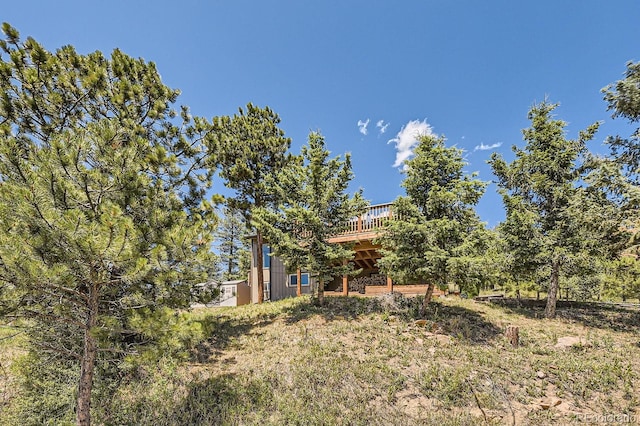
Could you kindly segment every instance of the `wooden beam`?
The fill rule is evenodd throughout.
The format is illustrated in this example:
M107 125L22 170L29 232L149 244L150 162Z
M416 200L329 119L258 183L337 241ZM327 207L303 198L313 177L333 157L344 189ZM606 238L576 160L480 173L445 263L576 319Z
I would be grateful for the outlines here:
M393 282L391 277L389 276L387 276L387 289L389 293L393 293Z
M348 277L347 275L343 275L342 280L343 290L343 294L344 296L348 296L349 291L348 288ZM346 266L348 262L347 260L344 260L344 265Z

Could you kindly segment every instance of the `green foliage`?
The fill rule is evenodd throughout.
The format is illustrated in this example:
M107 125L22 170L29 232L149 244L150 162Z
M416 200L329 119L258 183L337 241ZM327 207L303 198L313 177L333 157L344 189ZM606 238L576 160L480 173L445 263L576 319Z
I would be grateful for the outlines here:
M278 196L281 201L277 209L256 209L255 220L264 231L273 249L274 254L282 258L285 264L292 269L299 268L313 272L321 284L318 289L320 298L323 284L337 276L353 273L353 266L345 262L354 255L348 246L329 243L329 238L346 230L350 221L364 210L366 204L359 191L352 196L346 191L353 176L349 155L329 159L330 154L325 145L324 137L319 132L310 132L308 144L302 148L301 156L280 171L270 183L278 192Z
M613 111L612 117L624 117L631 123L637 123L640 119L640 63L628 62L625 74L625 78L603 88L604 98L608 105L608 110ZM640 128L637 128L633 134L627 139L620 136L609 137L607 141L613 151L614 156L624 165L631 174L636 175L640 167Z
M248 233L248 228L244 219L240 212L228 208L225 208L217 230L215 234L222 270L220 276L222 281L241 279L246 279L247 275L249 271L250 253L249 241L247 237Z
M640 263L635 256L624 256L619 259L614 260L606 263L603 271L602 284L602 295L605 300L612 300L616 301L620 298L624 301L631 299L636 299L640 298Z
M258 225L253 220L253 210L272 207L278 204L278 193L270 183L274 175L287 166L291 159L287 154L291 141L278 126L280 117L268 107L260 108L249 103L245 112L241 107L238 114L232 117L224 116L214 118L213 132L208 140L208 145L213 158L221 165L220 175L225 181L226 186L235 190L235 195L227 199L228 206L242 214L247 222L253 226ZM257 262L257 283L258 303L263 302L264 290L263 262ZM261 226L256 226L256 258L262 259L263 236Z
M183 106L180 126L172 106L179 92L162 85L154 64L130 58L116 49L108 60L99 52L81 56L69 45L51 54L30 37L22 44L15 30L5 24L0 65L0 84L3 93L0 108L0 296L5 313L31 318L29 333L35 354L72 361L81 367L78 415L78 422L88 421L88 404L94 368L137 353L137 347L160 342L149 331L157 321L165 321L163 308L189 306L192 284L205 280L210 260L209 246L215 223L213 207L203 197L212 172L203 168L205 157L203 142L211 127L205 120L191 117Z
M287 154L291 141L278 126L280 119L278 115L268 107L260 108L249 103L244 111L241 107L238 114L231 116L214 117L214 130L208 142L211 151L221 166L220 175L225 181L225 185L237 191L234 196L226 199L230 207L240 212L250 221L253 208L268 206L277 202L276 193L266 179L286 166L289 160Z
M2 412L2 416L7 424L38 425L69 425L74 424L75 390L77 386L78 376L77 368L73 362L51 359L46 360L36 354L32 353L17 360L12 366L12 372L18 376L20 391L13 403Z
M598 123L591 125L574 140L566 140L565 133L566 122L552 118L552 113L558 105L543 102L532 107L528 115L532 126L522 132L527 143L524 149L513 147L516 159L508 165L499 155L494 154L490 162L496 175L506 209L506 221L499 226L510 255L509 263L514 281L533 280L544 271L550 279L546 315L553 317L561 273L567 276L587 273L591 255L605 258L617 255L629 237L623 229L626 215L623 207L629 200L628 187L620 177L619 169L611 163L588 155L586 142L592 139L598 128Z
M483 193L486 184L468 175L463 174L464 163L461 149L445 147L443 137L421 136L414 158L406 161L407 176L403 183L408 197L399 197L393 204L394 220L387 223L377 241L382 244L382 257L378 263L382 271L399 283L431 283L445 289L449 283L457 284L464 290L474 295L486 277L483 273L484 265L481 255L490 243L491 237L477 217L473 208Z

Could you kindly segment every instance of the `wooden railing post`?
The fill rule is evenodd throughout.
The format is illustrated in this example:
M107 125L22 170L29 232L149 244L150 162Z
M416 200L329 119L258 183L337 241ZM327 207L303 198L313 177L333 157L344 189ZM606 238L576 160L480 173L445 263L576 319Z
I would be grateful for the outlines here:
M391 277L389 276L387 276L387 289L389 293L393 293L393 281Z

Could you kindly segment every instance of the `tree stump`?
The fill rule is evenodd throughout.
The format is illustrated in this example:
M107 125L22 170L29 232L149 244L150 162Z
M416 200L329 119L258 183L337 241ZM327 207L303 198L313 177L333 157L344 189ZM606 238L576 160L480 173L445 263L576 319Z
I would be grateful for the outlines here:
M506 327L505 335L510 344L516 349L519 345L519 328L515 326L510 325Z

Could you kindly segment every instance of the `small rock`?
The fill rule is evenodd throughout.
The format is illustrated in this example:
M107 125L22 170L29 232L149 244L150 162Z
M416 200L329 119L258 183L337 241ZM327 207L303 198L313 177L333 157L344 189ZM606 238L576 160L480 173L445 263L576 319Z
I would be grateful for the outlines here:
M546 410L559 405L562 403L562 400L558 398L545 398L541 400L540 400L538 404L539 404L541 408Z
M454 342L452 337L447 335L439 334L434 334L432 335L426 337L428 337L435 340L436 341L440 344L443 345L448 345L453 343Z
M538 371L536 374L537 378L542 379L544 379L546 377L546 373L545 373L542 371Z
M574 346L588 346L581 338L573 336L567 336L563 337L559 337L557 342L555 346L555 348L561 348L559 349L568 348Z

